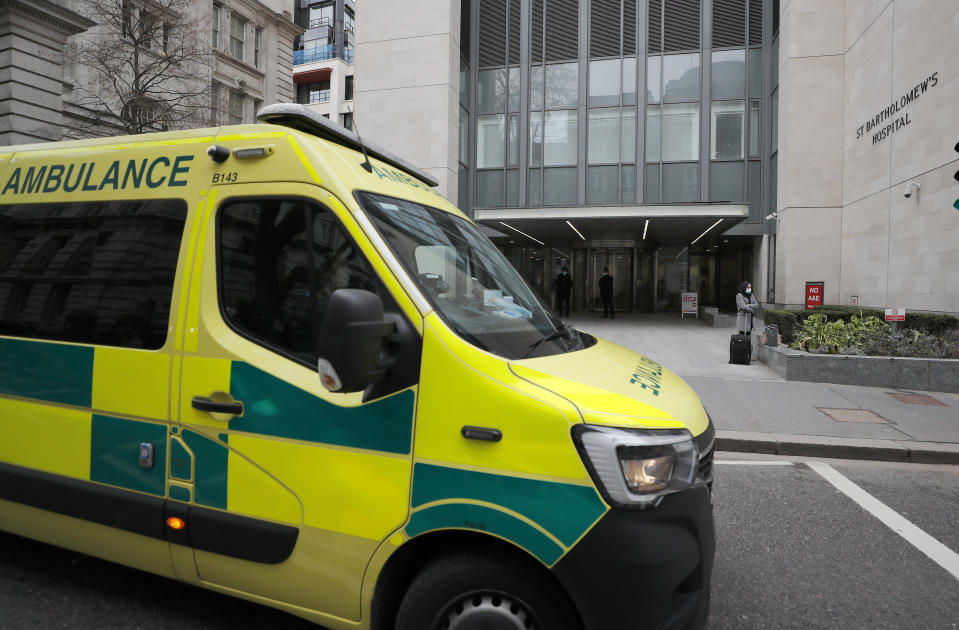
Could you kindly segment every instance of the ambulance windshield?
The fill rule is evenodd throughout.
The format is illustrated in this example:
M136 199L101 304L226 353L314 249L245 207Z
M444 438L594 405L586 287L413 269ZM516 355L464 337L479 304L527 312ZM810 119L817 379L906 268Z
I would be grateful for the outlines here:
M367 192L357 192L358 200L394 253L440 315L457 334L474 345L505 358L514 359L563 353L583 348L592 339L579 333L548 314L517 272L495 246L470 222L452 214L417 203Z

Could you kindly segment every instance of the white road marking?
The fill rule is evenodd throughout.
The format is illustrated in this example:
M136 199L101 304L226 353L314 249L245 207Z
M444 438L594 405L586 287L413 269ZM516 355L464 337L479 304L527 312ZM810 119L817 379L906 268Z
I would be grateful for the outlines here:
M936 539L925 532L858 486L827 464L819 462L806 462L809 467L879 520L946 570L955 578L959 580L959 555Z
M758 466L794 466L793 462L789 461L775 460L720 460L714 460L714 464Z

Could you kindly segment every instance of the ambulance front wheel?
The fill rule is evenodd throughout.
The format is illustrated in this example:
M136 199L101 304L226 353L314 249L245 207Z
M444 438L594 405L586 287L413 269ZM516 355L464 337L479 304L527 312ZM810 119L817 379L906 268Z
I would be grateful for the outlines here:
M498 554L464 553L443 558L427 566L414 578L401 604L397 615L396 630L579 630L578 616L566 597L550 579L548 575Z

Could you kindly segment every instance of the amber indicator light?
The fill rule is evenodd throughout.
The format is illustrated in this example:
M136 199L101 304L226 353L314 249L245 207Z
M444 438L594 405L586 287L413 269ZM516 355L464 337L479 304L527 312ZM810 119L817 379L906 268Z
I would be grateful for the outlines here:
M177 517L168 517L166 521L167 526L175 530L181 530L185 529L186 525L185 521Z

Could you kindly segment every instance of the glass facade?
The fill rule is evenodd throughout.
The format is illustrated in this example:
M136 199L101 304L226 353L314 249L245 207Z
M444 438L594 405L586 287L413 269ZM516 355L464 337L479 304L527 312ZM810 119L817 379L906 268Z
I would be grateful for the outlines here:
M680 204L748 204L744 235L759 235L773 231L763 220L775 205L777 98L777 49L767 42L775 32L773 0L648 0L477 0L463 4L471 42L461 67L459 206L470 213L473 209ZM549 243L539 251L507 252L527 277L549 289L550 269L566 262L578 268L584 282L587 268L614 250L597 254L592 241L581 242L571 230L568 242ZM673 271L637 247L623 263L638 283L633 295L665 306L664 294L677 287ZM691 251L680 260L678 248L675 265L694 267L680 284L709 287L703 295L715 295L720 265L715 252ZM666 288L652 288L658 276L665 278ZM590 248L580 259L578 247Z
M760 222L768 209L769 188L767 136L775 153L776 95L763 81L772 67L772 86L777 85L775 49L764 50L762 33L770 12L765 0L742 0L720 3L710 0L612 0L613 10L588 0L537 0L505 8L492 0L475 0L470 6L472 48L462 71L460 139L471 143L465 156L461 149L460 165L475 184L474 194L466 195L470 208L709 202L750 203L750 222ZM712 24L712 37L704 36L703 25ZM638 85L645 85L645 98L638 98ZM609 15L618 16L619 24L610 24Z

